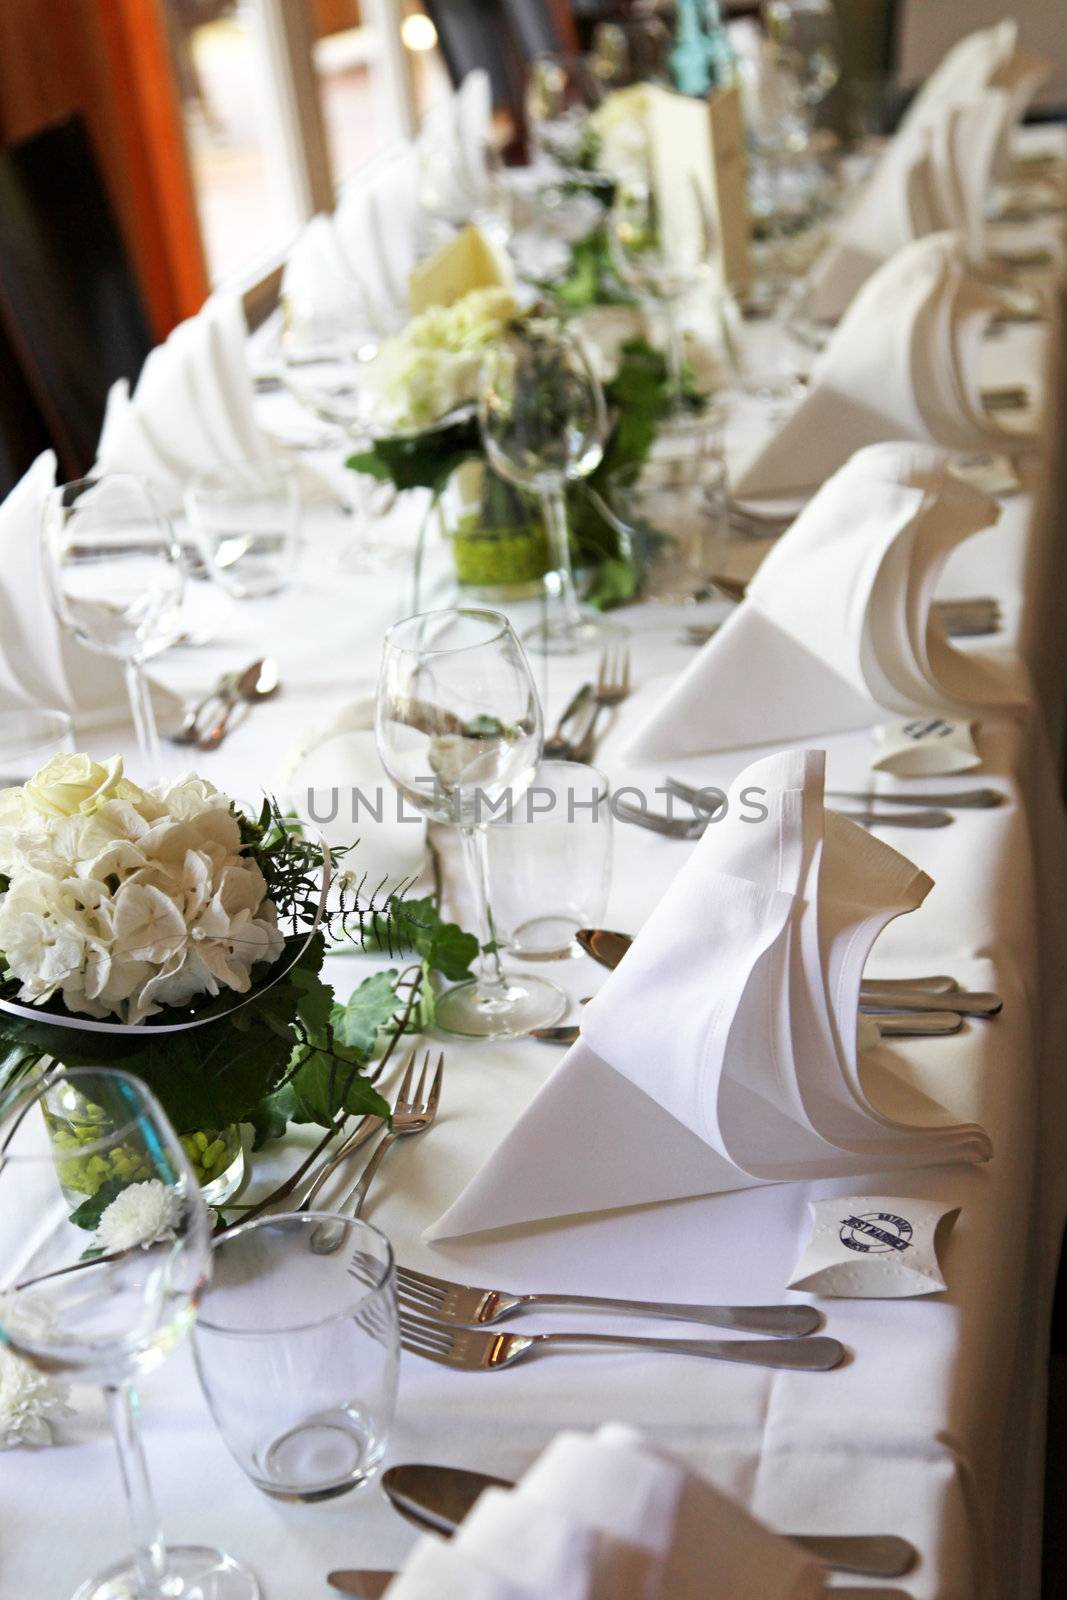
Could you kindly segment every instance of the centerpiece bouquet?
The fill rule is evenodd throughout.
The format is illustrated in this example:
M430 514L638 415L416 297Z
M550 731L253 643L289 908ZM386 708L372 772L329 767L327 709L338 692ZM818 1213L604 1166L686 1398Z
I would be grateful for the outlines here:
M291 1122L312 1122L326 1130L320 1149L351 1114L390 1115L373 1084L378 1039L432 1021L432 975L465 978L479 947L474 937L442 921L434 903L393 894L381 902L351 870L338 871L332 894L330 853L267 801L254 817L195 774L146 790L126 777L120 756L101 764L82 754L56 756L27 783L0 791L0 1102L21 1076L50 1060L56 1083L45 1110L62 1184L79 1225L89 1228L140 1175L119 1147L107 1161L92 1153L105 1113L64 1086L63 1066L118 1066L144 1081L159 1099L187 1150L210 1202L221 1205L241 1182L244 1160L240 1123L252 1124L254 1149L284 1133ZM407 968L375 972L341 1005L321 975L327 935L388 955L411 954Z
M429 489L431 511L447 496L458 579L489 594L540 581L552 564L538 502L488 469L476 411L486 358L505 332L535 313L521 310L509 289L488 288L472 291L448 307L434 307L416 316L400 334L386 342L368 372L378 429L372 446L349 459L349 467L402 489ZM644 531L629 524L612 507L620 488L637 480L660 427L673 408L666 360L639 335L640 321L627 308L615 307L570 325L589 351L592 365L603 385L611 426L601 462L587 479L570 487L567 502L575 565L588 573L587 602L601 608L631 601L639 591L646 550Z

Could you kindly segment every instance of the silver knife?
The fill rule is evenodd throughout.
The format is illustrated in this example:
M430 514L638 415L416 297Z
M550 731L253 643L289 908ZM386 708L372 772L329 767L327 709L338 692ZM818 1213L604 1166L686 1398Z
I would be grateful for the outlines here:
M388 1570L371 1570L339 1569L327 1574L327 1582L338 1591L354 1596L359 1600L381 1600L396 1573ZM830 1593L836 1600L887 1600L911 1600L906 1591L894 1587L833 1587ZM861 1545L870 1542L860 1538L854 1541L843 1540L843 1544L852 1542ZM821 1541L808 1541L808 1549L813 1544ZM842 1568L838 1570L855 1570L850 1568Z
M969 790L920 794L916 793L825 790L827 797L854 800L862 802L949 808L982 809L1000 807L1007 797L999 790L985 787Z
M963 1018L958 1012L939 1011L925 1013L913 1012L880 1013L872 1018L876 1023L883 1037L940 1037L958 1033L962 1027Z
M949 825L955 820L949 812L942 809L930 808L909 812L878 811L872 810L856 811L838 810L837 814L866 827L889 827L927 829L939 828Z
M989 992L952 991L948 998L922 990L895 989L891 993L863 984L860 991L860 1007L864 1012L893 1011L933 1012L944 1011L948 1007L960 1015L990 1018L999 1014L1003 1007L1003 1000L999 995Z
M513 1481L459 1468L407 1463L386 1470L381 1486L397 1512L415 1525L450 1537L486 1488L512 1489ZM791 1539L834 1570L878 1578L894 1578L907 1573L917 1560L917 1551L908 1541L893 1535L845 1536L788 1534ZM864 1596L878 1598L879 1590L863 1590ZM337 1577L350 1574L330 1574L331 1583ZM847 1591L834 1590L835 1599Z

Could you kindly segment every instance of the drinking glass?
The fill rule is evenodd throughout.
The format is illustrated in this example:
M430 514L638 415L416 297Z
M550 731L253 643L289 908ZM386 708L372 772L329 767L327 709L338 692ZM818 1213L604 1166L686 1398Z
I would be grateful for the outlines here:
M185 510L210 576L235 599L260 598L280 591L291 581L300 552L300 494L296 469L281 462L264 466L236 465L195 479L185 490Z
M706 584L708 574L720 570L728 525L725 459L723 452L724 405L712 403L702 412L674 418L658 435L636 483L620 486L611 497L621 517L644 533L649 542L642 593L646 599L663 604L690 604Z
M59 710L21 710L0 713L0 788L22 785L54 756L63 753L75 753L72 719L66 712Z
M684 391L684 363L679 317L680 302L703 283L709 283L717 236L710 208L698 185L694 181L686 210L669 221L663 214L654 184L636 176L618 185L609 223L609 239L613 262L621 280L645 299L661 305L666 323L669 378L675 408L680 408Z
M260 1590L253 1575L220 1551L198 1546L164 1546L137 1428L136 1380L154 1369L192 1326L211 1264L210 1228L200 1188L180 1143L156 1099L140 1081L120 1071L83 1067L55 1076L38 1075L0 1097L0 1341L51 1381L101 1384L118 1451L133 1539L133 1555L81 1585L74 1600L257 1600ZM99 1138L66 1144L48 1139L42 1114L60 1113L87 1102L99 1110ZM73 1213L63 1190L86 1196Z
M406 799L429 819L459 828L477 915L477 930L482 949L479 977L448 990L436 1003L436 1023L447 1031L470 1037L497 1038L516 1036L559 1019L567 1003L561 992L545 980L504 970L489 897L486 828L492 816L525 793L538 764L543 744L542 712L526 655L506 618L490 610L470 608L422 613L395 624L385 636L378 688L376 730L381 763Z
M134 475L117 473L91 477L58 487L46 498L43 519L43 553L48 593L57 617L88 649L121 660L144 771L152 776L160 773L159 741L143 663L175 644L182 631L181 605L184 579L180 547L168 519L156 508L148 484Z
M498 938L512 954L526 960L562 959L582 954L574 936L579 929L601 925L606 911L612 865L612 820L607 779L592 766L568 761L542 761L531 785L510 811L489 825L487 836L490 880Z
M567 169L579 168L585 150L588 116L603 99L603 89L591 58L581 55L542 52L534 57L529 67L525 104L526 119L534 152Z
M785 57L799 84L803 100L813 110L837 84L841 75L841 46L840 31L834 0L764 0L763 16L766 33L773 46Z
M559 589L559 614L536 626L524 637L538 653L557 655L595 648L619 637L620 628L579 607L573 577L566 502L566 485L590 474L602 460L607 424L603 391L582 350L554 321L534 317L508 333L488 354L480 406L481 432L490 464L501 477L540 497Z
M309 1503L334 1497L370 1481L383 1458L396 1400L400 1353L393 1255L388 1239L368 1223L322 1212L268 1216L236 1228L215 1240L211 1285L204 1297L194 1336L195 1361L208 1404L231 1454L257 1487L277 1499ZM312 1230L325 1222L341 1241L328 1255L310 1248Z

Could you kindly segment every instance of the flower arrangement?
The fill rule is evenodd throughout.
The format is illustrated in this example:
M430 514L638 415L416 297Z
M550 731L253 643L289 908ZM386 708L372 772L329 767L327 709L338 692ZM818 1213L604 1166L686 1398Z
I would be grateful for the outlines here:
M368 385L372 394L379 427L393 433L430 427L452 412L477 400L485 352L518 314L518 306L510 291L499 286L474 290L449 306L432 307L413 318L400 334L386 341L368 371Z
M476 938L443 921L434 902L393 894L382 904L352 870L342 870L327 904L325 852L266 801L258 817L248 817L207 781L193 775L147 790L127 779L120 756L101 764L84 755L57 756L24 785L0 791L0 1091L47 1056L65 1065L114 1065L139 1076L155 1092L204 1180L211 1177L222 1131L250 1122L257 1147L295 1122L318 1123L330 1137L350 1114L389 1115L389 1108L373 1088L371 1061L381 1035L432 1022L434 974L455 981L466 977L478 949ZM107 1205L144 1174L80 1163L76 1146L95 1137L91 1106L52 1136L71 1153L60 1162L63 1187L91 1201L78 1206L79 1224L95 1230ZM341 1006L320 974L327 936L391 958L407 951L414 958L408 968L374 972Z

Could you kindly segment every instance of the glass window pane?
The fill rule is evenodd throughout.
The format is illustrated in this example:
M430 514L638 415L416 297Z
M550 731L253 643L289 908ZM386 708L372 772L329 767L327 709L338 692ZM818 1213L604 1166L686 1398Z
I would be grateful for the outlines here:
M211 278L216 282L248 268L259 258L284 244L298 223L280 119L256 0L166 0L206 256Z

